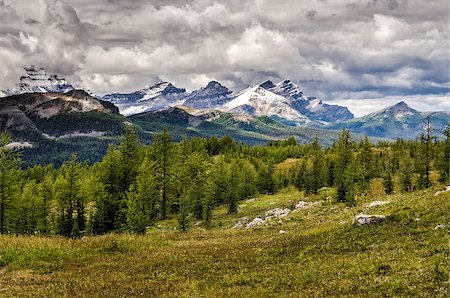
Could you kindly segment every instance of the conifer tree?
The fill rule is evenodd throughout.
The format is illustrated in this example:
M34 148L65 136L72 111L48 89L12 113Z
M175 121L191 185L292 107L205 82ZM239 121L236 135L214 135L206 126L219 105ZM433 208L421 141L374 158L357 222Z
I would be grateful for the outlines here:
M159 190L159 186L156 177L156 163L145 158L138 171L138 175L135 184L131 186L127 194L128 201L127 208L127 221L129 229L140 234L145 232L146 227L153 225L157 217L158 212Z
M39 212L39 216L37 226L37 231L42 234L45 235L49 234L51 230L50 224L49 222L50 210L53 198L53 175L49 174L46 174L43 179L43 180L39 185L38 189L40 200L40 205L38 208Z
M19 154L11 149L8 149L7 146L10 142L11 139L9 134L0 134L0 234L4 234L6 231L8 223L8 217L11 211L11 205L14 201L14 197L17 196L19 177L19 169L20 161Z
M307 192L310 193L317 194L319 189L325 185L324 180L324 164L323 153L321 149L317 138L316 137L311 145L312 147L312 161L311 170L308 176L308 188Z
M411 182L412 176L412 168L413 164L412 159L408 156L403 156L405 157L401 160L400 167L400 183L401 191L404 192L408 192L412 191L412 180Z
M257 172L257 186L259 193L264 194L273 194L275 191L275 183L273 177L274 170L274 166L272 165L266 165L265 163L261 163Z
M348 204L354 204L354 173L355 169L353 161L353 142L350 133L344 129L339 136L337 143L335 145L336 162L335 171L335 182L337 190L337 201L341 202L345 202Z
M55 184L55 195L58 202L59 209L58 220L58 228L57 233L66 236L71 236L74 229L74 224L76 224L76 231L80 229L80 223L83 227L85 223L84 212L84 204L83 200L80 196L80 181L81 169L79 165L76 161L76 156L73 155L69 161L64 163L60 170L60 173L57 178Z
M172 152L173 148L172 139L167 129L164 129L163 134L155 136L154 145L156 154L156 158L158 162L159 176L160 183L161 189L161 218L165 219L167 215L168 195L168 190L170 183L170 169L172 162L171 158L173 154Z
M443 133L444 138L441 145L441 149L439 154L438 156L437 167L440 173L440 182L443 183L450 185L450 124L448 124L444 132Z
M99 197L96 201L97 209L98 212L94 215L95 221L93 224L95 233L104 233L116 229L120 226L119 220L118 220L122 197L123 196L121 187L122 177L124 173L120 152L114 147L110 146L105 156L99 166L98 173L100 182L104 185L107 195Z
M305 159L302 159L302 160L297 167L297 170L295 180L295 187L299 190L304 190L307 177L307 167Z

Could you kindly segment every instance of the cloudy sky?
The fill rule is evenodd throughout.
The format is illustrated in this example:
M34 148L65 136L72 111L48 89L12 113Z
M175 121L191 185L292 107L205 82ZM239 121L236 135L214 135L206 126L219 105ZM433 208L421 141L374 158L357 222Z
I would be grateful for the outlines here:
M316 96L327 102L345 104L358 116L401 100L420 110L450 110L450 90L449 67L450 60L449 27L450 2L446 0L283 0L229 0L225 1L203 0L135 0L131 1L109 0L0 0L0 89L13 87L26 66L34 65L64 76L76 86L101 94L118 91L124 92L141 89L159 80L171 81L177 86L191 90L201 87L211 80L216 80L235 91L271 78L275 82L288 78L301 85L307 95Z

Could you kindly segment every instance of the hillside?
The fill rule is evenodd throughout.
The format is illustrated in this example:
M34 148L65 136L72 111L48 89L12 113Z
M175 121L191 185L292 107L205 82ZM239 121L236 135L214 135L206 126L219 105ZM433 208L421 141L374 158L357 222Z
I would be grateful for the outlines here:
M448 213L450 206L450 192L434 196L435 190L422 191L404 195L381 196L375 189L371 195L359 199L356 207L349 207L326 200L328 190L316 197L305 198L302 193L288 189L274 196L263 196L242 203L236 216L226 215L226 209L217 209L214 214L213 227L207 230L195 223L190 231L183 233L172 230L177 226L175 218L162 222L145 236L125 234L88 237L78 240L52 238L0 236L0 273L1 295L6 297L67 296L96 296L121 297L125 296L208 297L238 296L243 297L267 297L275 293L279 296L354 296L377 297L381 295L405 297L445 297L448 292L449 257L448 248ZM292 207L300 201L307 202L304 208L300 208L280 220L275 219L269 224L250 229L232 229L238 220L247 217L251 219L277 207ZM386 220L378 225L352 226L352 217L361 213L387 215ZM383 206L368 207L372 201L390 202Z
M230 136L237 141L252 145L261 145L273 140L282 140L291 137L295 137L299 143L306 143L312 140L316 137L326 145L330 145L337 137L338 132L324 130L317 128L302 126L293 127L284 125L266 116L259 116L235 115L212 110L198 111L183 107L176 107L161 111L142 113L128 117L129 121L135 124L149 135L155 132L162 131L165 127L178 141L185 137L222 137L226 135Z

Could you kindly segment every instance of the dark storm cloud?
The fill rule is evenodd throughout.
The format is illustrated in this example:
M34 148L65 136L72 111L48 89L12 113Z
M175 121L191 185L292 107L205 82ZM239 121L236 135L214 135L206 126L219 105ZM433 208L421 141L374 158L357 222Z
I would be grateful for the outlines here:
M393 96L408 96L422 107L428 100L430 109L435 108L439 95L445 103L437 105L450 110L448 96L450 85L448 74L450 45L447 26L449 5L447 0L426 1L414 0L343 0L337 1L315 0L308 1L232 0L219 2L212 0L154 0L150 1L88 0L60 1L54 0L39 0L39 9L25 0L0 0L0 59L3 63L0 75L0 88L10 87L17 79L22 67L32 64L66 75L80 86L100 94L113 91L132 91L148 85L159 79L169 80L180 86L195 89L214 79L236 90L268 79L277 80L289 78L301 84L307 94L338 102L363 100L367 103Z

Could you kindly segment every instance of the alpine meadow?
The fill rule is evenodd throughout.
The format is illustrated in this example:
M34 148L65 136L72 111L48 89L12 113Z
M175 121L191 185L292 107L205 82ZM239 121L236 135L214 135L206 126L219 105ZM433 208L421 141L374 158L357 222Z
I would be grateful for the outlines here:
M450 277L450 105L448 1L380 0L308 0L178 1L44 0L31 4L24 0L0 0L0 297L449 297Z

